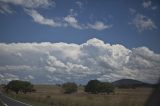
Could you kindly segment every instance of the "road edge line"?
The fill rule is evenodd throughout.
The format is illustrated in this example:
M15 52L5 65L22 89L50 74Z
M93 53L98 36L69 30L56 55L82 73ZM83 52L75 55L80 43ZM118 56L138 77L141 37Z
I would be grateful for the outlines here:
M1 102L4 106L8 106L4 101L3 102L1 98L0 100Z
M23 104L29 106L33 106L31 105L20 101L7 96L3 94L3 96L13 101Z

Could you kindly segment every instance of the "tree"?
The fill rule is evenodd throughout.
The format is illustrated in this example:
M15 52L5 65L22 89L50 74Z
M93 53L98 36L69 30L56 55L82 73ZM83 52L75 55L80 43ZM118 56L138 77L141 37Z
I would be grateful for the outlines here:
M90 80L86 86L85 87L85 92L98 93L98 88L99 90L98 86L99 88L100 81L96 80Z
M94 93L108 93L108 94L112 92L114 92L114 87L111 83L105 82L101 82L97 80L90 80L85 87L85 91L87 92Z
M77 92L78 87L77 84L70 82L66 82L68 83L64 83L62 86L63 90L64 88L64 93L68 93L68 94L72 93Z
M32 92L33 88L33 85L29 82L25 81L24 83L23 81L22 92L26 94L28 92Z
M31 92L33 90L33 86L30 82L17 80L13 80L11 81L7 84L6 88L7 92L8 90L12 90L13 91L17 94L20 92L22 92L26 94L27 92Z
M101 82L101 84L99 86L99 92L104 93L108 93L108 94L112 92L114 92L114 87L111 83L105 82Z

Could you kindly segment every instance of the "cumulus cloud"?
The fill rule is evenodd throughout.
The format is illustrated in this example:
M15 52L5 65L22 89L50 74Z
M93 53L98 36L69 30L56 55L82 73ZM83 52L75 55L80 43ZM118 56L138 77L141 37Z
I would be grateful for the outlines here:
M130 49L127 48L122 45L118 44L112 45L108 43L105 43L101 40L94 38L82 44L78 44L56 43L45 42L39 43L9 43L11 44L0 43L0 78L3 79L1 83L7 82L13 79L29 80L35 83L62 83L68 81L74 81L78 83L85 83L91 79L98 79L104 81L112 81L117 80L123 78L130 78L152 83L154 83L159 80L160 74L160 54L155 53L146 47L141 47Z
M148 17L141 14L136 14L135 18L132 20L132 24L136 27L139 32L140 32L147 30L152 30L157 28L157 27L152 19L148 18Z
M26 13L32 17L34 21L35 22L43 25L47 25L53 27L59 27L62 25L58 22L56 22L52 19L49 19L45 17L39 13L35 10L33 10L25 9Z

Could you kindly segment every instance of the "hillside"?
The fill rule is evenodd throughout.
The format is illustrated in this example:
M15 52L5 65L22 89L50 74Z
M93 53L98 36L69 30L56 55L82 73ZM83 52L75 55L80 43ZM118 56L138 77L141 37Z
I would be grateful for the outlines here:
M151 84L143 82L137 80L131 79L122 79L120 80L119 80L112 82L113 85L117 87L124 88L129 88L142 87L151 87L154 85L152 84Z

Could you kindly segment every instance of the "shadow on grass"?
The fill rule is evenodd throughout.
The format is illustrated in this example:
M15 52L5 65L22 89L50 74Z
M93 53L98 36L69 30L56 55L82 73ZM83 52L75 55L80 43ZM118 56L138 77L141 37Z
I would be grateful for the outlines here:
M148 99L145 105L146 106L160 106L160 79L157 85L153 91L153 92L149 98Z

